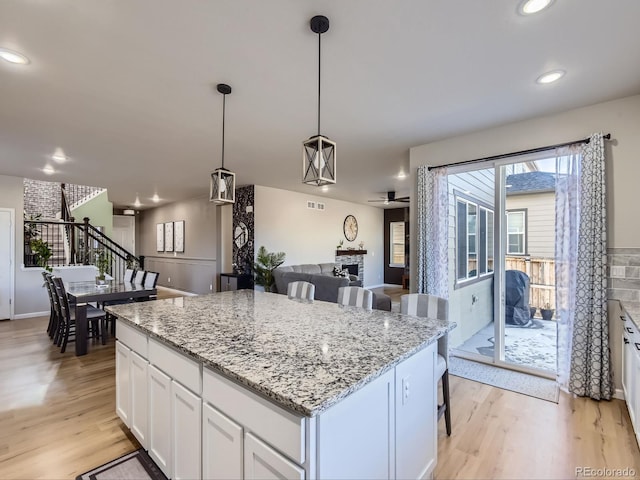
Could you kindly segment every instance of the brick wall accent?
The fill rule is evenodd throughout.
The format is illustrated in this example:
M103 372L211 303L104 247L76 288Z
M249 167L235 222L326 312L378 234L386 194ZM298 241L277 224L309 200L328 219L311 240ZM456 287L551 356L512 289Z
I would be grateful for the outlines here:
M60 203L60 187L59 183L35 180L24 178L24 209L27 216L31 216L41 214L43 218L54 218L61 208Z

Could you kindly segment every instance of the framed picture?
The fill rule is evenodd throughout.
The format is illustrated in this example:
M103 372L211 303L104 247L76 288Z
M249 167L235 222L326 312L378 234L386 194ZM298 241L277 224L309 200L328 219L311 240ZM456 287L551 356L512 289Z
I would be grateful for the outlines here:
M157 233L156 237L157 249L158 252L163 252L164 250L164 225L163 223L159 223L158 225L157 223Z
M179 252L184 253L184 229L185 221L175 221L174 224L174 246L175 252Z
M166 222L164 225L164 252L174 252L174 241L173 222Z

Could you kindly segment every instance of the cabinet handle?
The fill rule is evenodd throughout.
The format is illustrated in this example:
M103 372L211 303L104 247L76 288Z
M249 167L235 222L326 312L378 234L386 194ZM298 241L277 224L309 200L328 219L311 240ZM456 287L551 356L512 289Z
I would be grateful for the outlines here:
M621 315L620 318L623 322L626 322L627 320L625 315Z
M625 327L626 331L629 333L634 333L632 329L629 327Z
M636 342L634 344L636 348L636 349L640 351L640 344Z
M624 341L624 344L629 344L629 340L625 337L623 337Z

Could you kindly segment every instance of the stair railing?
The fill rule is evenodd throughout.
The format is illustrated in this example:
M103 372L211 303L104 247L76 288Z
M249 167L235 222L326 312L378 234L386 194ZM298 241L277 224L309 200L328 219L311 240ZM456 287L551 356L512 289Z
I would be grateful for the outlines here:
M24 259L24 267L53 267L73 264L96 265L98 257L102 255L107 255L109 267L106 273L118 281L122 279L126 268L144 269L144 256L137 257L89 223L89 218L84 218L82 223L76 222L71 216L70 221L24 221L25 242ZM75 261L69 263L65 257L61 239L60 228L68 233L70 257ZM32 249L32 245L41 246L46 245L44 251L46 258Z

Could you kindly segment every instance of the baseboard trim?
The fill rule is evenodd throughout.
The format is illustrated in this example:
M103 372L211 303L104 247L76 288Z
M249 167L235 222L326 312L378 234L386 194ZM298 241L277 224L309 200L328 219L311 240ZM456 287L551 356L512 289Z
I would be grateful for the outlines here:
M50 315L50 311L44 311L40 312L33 312L21 314L17 314L13 316L13 320L15 320L31 318L43 316L48 316Z
M624 393L622 389L615 389L613 396L613 398L619 399L624 401L625 399Z

